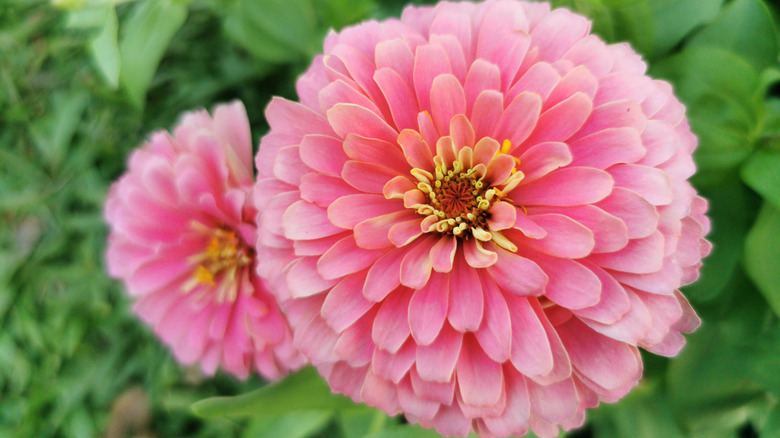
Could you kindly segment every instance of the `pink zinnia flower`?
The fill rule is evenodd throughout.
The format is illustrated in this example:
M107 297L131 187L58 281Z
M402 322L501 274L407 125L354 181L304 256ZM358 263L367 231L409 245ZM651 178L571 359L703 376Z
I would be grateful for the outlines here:
M694 280L710 246L702 237L709 229L705 203L686 180L696 170L691 155L697 143L669 84L646 77L644 61L625 44L609 45L589 33L590 21L565 9L551 11L546 3L491 1L480 3L441 3L434 7L407 7L400 21L368 22L327 36L324 52L297 83L301 104L275 98L266 113L272 131L263 138L257 160L260 178L255 189L256 204L261 206L258 247L265 256L258 266L288 313L297 343L335 390L448 435L466 435L472 428L483 436L522 435L529 429L544 437L583 424L585 409L623 397L641 378L642 364L637 346L668 357L676 354L700 321L677 288Z
M129 294L137 299L134 308L139 317L154 327L156 334L171 347L176 358L184 364L199 362L204 373L213 374L218 366L237 377L245 378L253 368L266 378L275 379L302 365L305 359L292 345L291 333L275 299L255 272L256 211L251 195L253 180L251 135L245 109L240 102L215 107L213 120L205 110L185 114L173 134L158 132L130 157L128 171L111 188L105 205L105 216L111 227L108 244L107 263L111 275L124 281Z

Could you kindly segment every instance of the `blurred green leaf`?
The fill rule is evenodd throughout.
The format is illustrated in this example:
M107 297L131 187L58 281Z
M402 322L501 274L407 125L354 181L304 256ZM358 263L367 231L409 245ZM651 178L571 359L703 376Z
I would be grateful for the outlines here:
M763 102L756 100L761 85L756 71L740 57L724 50L707 47L689 47L679 54L662 60L653 67L651 74L672 80L677 96L687 105L688 116L693 130L699 138L699 147L694 154L700 171L693 179L700 185L716 185L731 177L737 166L749 156L758 133L758 126L763 110Z
M426 429L414 424L404 424L388 428L372 433L365 435L364 438L441 438L441 435L432 429Z
M697 302L708 301L718 297L728 285L728 281L734 273L738 266L743 254L743 240L751 226L760 204L760 200L735 178L730 184L714 188L702 188L699 193L709 201L710 207L708 214L712 222L712 230L707 237L713 244L712 252L704 261L701 271L701 277L695 282L684 289L686 296Z
M265 62L280 63L304 59L318 52L324 31L318 25L314 9L310 0L238 0L228 11L224 24L224 28L229 37L242 46L258 59Z
M339 422L345 438L362 438L367 434L375 432L381 429L387 422L389 418L386 414L375 408L364 406L360 409L348 410L339 412Z
M760 430L760 438L780 438L780 403L776 402L774 406L771 410L763 426Z
M66 156L67 149L81 121L83 113L87 105L89 96L84 91L59 91L52 96L52 107L49 116L38 120L30 126L30 133L37 149L44 161L52 168L58 167Z
M181 3L170 0L146 0L136 3L131 16L123 27L123 35L120 41L120 81L127 92L131 102L137 107L143 107L146 93L159 64L171 39L184 23L187 15L187 7Z
M333 410L354 408L356 405L349 399L341 395L333 394L327 384L314 368L308 367L296 373L288 376L282 380L249 393L233 397L216 397L202 400L192 405L192 410L198 415L204 417L217 417L222 416L239 417L246 416L258 418L274 417L296 411L329 409Z
M600 410L592 413L591 418L594 426L595 436L602 438L620 437L643 438L672 438L684 436L676 423L667 399L657 384L643 382L623 399L616 404L603 406Z
M690 45L716 46L731 51L735 54L745 58L759 71L776 64L778 56L778 49L777 32L770 12L765 4L759 0L734 0L726 6L716 20L704 28L690 40Z
M339 30L345 26L358 22L367 18L377 9L377 4L372 0L314 0L315 9L318 15L327 26Z
M242 435L243 438L264 438L268 437L281 438L305 438L311 436L324 427L333 416L333 410L314 410L310 411L298 411L289 413L277 418L271 417L266 417L256 420L249 425Z
M753 227L746 238L745 247L745 267L748 274L774 310L776 314L780 316L780 211L769 203L765 202Z
M658 0L650 2L653 27L653 55L656 56L667 52L677 45L681 40L698 26L711 20L716 17L723 3L723 0Z
M705 321L704 325L693 335L688 336L688 344L679 356L670 362L667 378L667 391L673 412L686 426L686 435L693 435L693 431L707 431L712 436L729 436L747 417L746 406L763 396L763 390L750 379L748 368L750 357L745 355L742 347L743 341L734 329L744 326L744 321L736 320L726 324Z
M611 8L612 21L614 30L614 41L629 41L635 50L645 55L651 55L654 43L654 35L652 11L649 2L645 0L603 0L605 4Z
M744 182L761 195L764 199L773 204L776 209L780 209L780 151L756 151L743 165L741 169L741 175Z
M118 42L118 20L114 6L106 5L105 16L100 33L90 42L90 49L96 64L99 70L108 84L113 88L118 87L120 70L120 58Z

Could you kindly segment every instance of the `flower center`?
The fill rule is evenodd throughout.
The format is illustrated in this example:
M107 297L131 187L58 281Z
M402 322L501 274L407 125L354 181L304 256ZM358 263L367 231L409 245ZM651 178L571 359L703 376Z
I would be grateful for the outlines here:
M426 219L429 229L458 236L462 235L465 230L487 230L488 209L501 198L501 192L496 188L488 188L484 182L484 173L474 168L466 170L460 161L454 161L450 169L442 162L437 163L434 175L416 168L413 173L419 181L418 187L428 198L429 202L418 207L417 212L429 217Z
M250 264L253 254L251 249L247 247L235 231L227 227L221 227L213 229L197 222L193 222L193 227L200 232L209 235L208 243L203 252L191 256L189 261L198 265L193 269L192 278L184 285L184 291L189 292L199 285L214 286L216 302L235 301L239 286L238 282L239 276L242 272L242 268Z

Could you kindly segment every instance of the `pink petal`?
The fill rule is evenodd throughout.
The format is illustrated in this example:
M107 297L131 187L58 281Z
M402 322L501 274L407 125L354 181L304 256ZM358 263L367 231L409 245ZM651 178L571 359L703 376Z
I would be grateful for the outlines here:
M632 100L621 100L598 106L593 109L590 118L587 122L577 134L576 139L582 138L589 135L606 129L622 127L628 127L633 128L639 132L643 131L647 123L647 119L638 103Z
M577 92L584 92L592 101L600 84L594 75L587 67L580 65L566 73L554 88L544 105L544 110L556 105L572 96Z
M388 233L388 239L394 246L401 247L407 245L424 233L421 228L421 224L423 220L419 215L414 215L416 216L402 222L398 222L391 226Z
M593 167L604 169L616 164L637 162L644 156L646 151L638 132L632 128L609 128L579 139L571 144L571 148L574 158L572 164L576 166Z
M378 43L375 52L375 63L378 71L385 69L389 69L395 72L408 84L412 84L412 75L415 59L414 54L407 43L401 38L397 38Z
M411 367L415 363L417 347L413 341L408 341L394 354L389 353L384 350L378 348L374 349L371 366L372 370L379 376L397 383L401 381L409 372Z
M585 257L591 253L595 244L594 235L591 230L566 215L553 213L549 214L532 214L531 219L546 231L546 237L535 239L522 237L522 243L541 252L558 257L575 259Z
M443 237L432 247L430 255L432 262L432 268L438 272L447 273L452 270L456 252L458 239L453 236L449 237Z
M663 257L664 239L660 232L657 231L645 238L631 240L626 247L616 252L595 254L591 255L590 260L601 267L629 273L642 274L655 272L663 268Z
M527 149L519 158L521 163L520 168L525 175L524 180L527 183L545 175L572 162L572 155L567 144L559 142L545 142L533 146Z
M388 295L381 305L374 320L374 324L372 330L372 338L377 347L392 353L394 353L400 349L410 334L407 312L413 291L409 289L399 289L395 293Z
M532 381L528 381L528 387L532 412L546 421L554 424L563 422L568 420L576 415L578 407L578 400L575 387L571 378L547 385L540 385Z
M341 175L344 180L349 184L359 190L368 193L382 193L386 183L399 175L398 171L381 165L359 161L350 160L345 163Z
M456 150L458 150L465 146L474 146L475 140L475 135L473 127L467 117L462 113L457 114L451 119L449 127L450 134ZM437 149L438 147L438 141L437 143Z
M368 219L372 219L383 215L401 211L405 211L399 201L385 199L383 195L363 194L355 194L344 196L337 199L328 207L327 216L334 225L347 229L352 229L358 224Z
M327 215L327 210L314 204L302 200L294 203L287 208L282 216L282 226L286 238L294 240L311 240L329 236L341 232L342 229L332 224Z
M599 302L601 291L601 282L594 273L576 261L564 258L553 257L519 247L518 253L523 255L535 261L549 278L544 295L554 302L566 308L577 309L592 306Z
M355 239L358 246L369 249L376 249L391 246L392 244L388 236L390 229L396 224L416 218L416 214L412 211L406 209L364 220L356 225L353 230Z
M613 188L613 181L611 176L606 172L597 169L578 167L568 167L557 170L527 184L522 184L510 193L509 197L521 205L530 206L536 205L547 206L569 206L595 203L603 199L611 193Z
M417 116L419 109L416 96L410 86L399 73L390 68L380 68L374 74L374 79L385 97L389 106L395 126L397 130L410 129L416 128L417 123Z
M539 130L540 116L541 107L542 103L540 98L537 94L528 92L523 92L513 99L501 115L498 125L492 133L492 137L502 142L506 139L510 140L512 145L516 147L522 143L532 135L532 133ZM476 104L474 111L478 110Z
M414 74L414 86L419 104L420 109L424 111L431 109L430 102L430 92L435 78L442 74L452 73L449 58L447 53L442 46L434 44L426 44L417 47L415 53Z
M463 336L451 337L450 338L458 341L457 349L452 349L454 352L451 368L449 368L449 376L442 381L430 379L423 379L413 367L409 374L413 388L418 397L438 402L445 405L452 404L454 396L455 384L455 380L451 376L454 371L457 358L460 352L461 346L460 341ZM447 369L449 363L444 359L438 358L434 358L430 361L435 367ZM445 348L439 348L438 351L451 351ZM437 363L442 363L444 366L438 367ZM418 351L422 348L431 348L430 347L419 347ZM418 362L425 362L425 360L418 360Z
M541 59L549 61L554 61L560 58L580 40L590 33L590 21L565 9L556 9L547 14L536 26L531 33L534 43L538 44Z
M548 277L542 269L533 261L511 252L501 249L497 249L498 261L487 269L490 275L499 287L507 291L520 296L537 296L542 294L548 281Z
M398 143L402 148L406 159L412 167L431 171L433 168L433 155L430 147L418 132L411 130L403 130L398 137Z
M317 263L317 269L324 278L329 279L333 279L357 272L370 266L381 256L383 250L378 250L366 249L358 247L353 236L347 236L338 242L321 256Z
M464 402L469 405L476 406L489 406L497 403L504 388L503 374L501 369L501 365L490 358L484 353L477 342L471 336L465 336L463 346L457 366L457 373L459 392Z
M489 218L487 221L490 230L502 230L510 228L516 223L516 216L518 215L517 208L507 202L497 202L488 210Z
M365 275L355 275L351 275L343 279L330 290L322 305L321 315L332 329L337 332L341 332L353 324L375 305L365 299L362 294L362 289L365 279Z
M340 175L343 166L347 159L343 149L342 140L333 137L322 135L311 134L303 137L299 147L299 151L301 159L306 165L315 170L336 176Z
M615 181L615 186L633 191L637 193L647 200L651 205L666 205L671 203L674 197L671 181L667 175L660 169L639 165L626 165L613 166L609 171Z
M584 93L578 92L540 115L534 133L528 140L528 144L533 144L551 141L566 141L583 126L585 122L589 117L593 108L591 99Z
M471 112L470 120L474 128L476 138L480 138L492 136L504 111L503 105L504 99L503 95L499 91L491 90L484 90L479 94L474 102Z
M363 289L363 294L366 299L375 302L379 302L400 285L400 269L403 258L406 254L406 249L397 249L388 251L373 264L369 270Z
M301 178L300 189L300 198L306 201L317 204L318 206L326 208L338 199L346 196L355 194L356 190L347 184L340 178L318 173L310 173L305 175Z
M418 376L427 381L444 383L452 381L455 368L462 349L463 335L454 330L445 323L437 338L431 343L427 345L421 345L417 347L416 364L416 369Z
M341 80L336 80L328 84L318 93L319 97L319 105L322 111L325 112L337 104L341 103L348 104L352 104L363 107L370 110L378 116L382 116L381 112L374 102L361 91Z
M551 64L544 62L536 62L512 85L507 94L507 99L512 99L517 95L523 92L529 92L538 94L543 102L547 99L552 91L559 82L561 77L557 70Z
M519 436L524 435L527 430L527 425L530 413L530 402L527 388L525 380L521 374L506 370L505 367L504 374L506 397L506 407L501 416L495 417L487 417L483 418L484 423L492 433L502 436L508 436L512 435Z
M549 374L553 369L553 352L545 330L542 324L526 298L520 297L507 297L507 302L511 323L511 329L512 333L510 359L515 369L526 376L541 376Z
M451 273L450 296L448 319L453 328L461 332L470 331L476 331L480 326L482 322L485 303L484 302L482 285L476 270L469 266L463 257L457 257Z
M380 140L367 138L352 134L346 137L343 146L343 150L350 159L380 165L394 170L400 173L408 173L411 169L398 145L394 143L393 144Z
M431 237L420 239L412 247L408 249L400 267L400 280L402 285L415 289L420 289L427 283L431 275L432 263L430 256L430 250L439 238L432 236Z
M443 74L434 79L430 93L431 113L435 123L440 132L446 132L450 124L450 120L457 114L465 114L466 110L466 100L463 88L457 78L451 74Z
M287 285L290 291L291 296L295 298L302 298L318 294L327 290L335 285L337 281L323 278L317 270L317 257L302 257L291 264L286 275Z
M484 352L491 359L497 363L503 363L510 359L511 353L512 329L509 310L507 303L500 291L493 287L488 286L483 289L484 293L485 307L482 327L475 333L476 338Z
M385 122L382 118L366 108L352 104L340 103L335 105L326 112L328 120L333 129L341 138L345 138L349 134L356 134L364 137L377 139L386 141L391 143L395 142L398 135L396 131Z
M583 261L582 264L592 271L599 279L601 283L601 296L598 304L573 311L576 315L590 319L603 324L610 324L614 323L624 316L630 310L630 305L628 297L625 290L614 277L600 268L587 261Z
M610 390L637 383L642 373L642 362L636 347L607 337L596 333L576 318L571 318L568 322L557 327L558 331L576 370L601 387Z
M409 306L409 321L412 335L419 345L428 345L436 339L446 319L449 297L449 276L439 273L433 273L427 284L414 293Z
M477 239L469 239L463 244L464 252L464 258L471 267L476 268L485 268L495 264L498 259L496 252L491 249L485 249Z
M464 92L466 97L467 109L470 113L479 94L485 90L490 90L501 91L501 73L498 67L494 64L482 59L476 59L470 66L464 84Z
M638 194L632 191L620 188L615 188L610 195L596 205L608 213L617 217L624 222L628 230L628 238L633 239L646 237L656 230L658 226L659 216L655 208Z

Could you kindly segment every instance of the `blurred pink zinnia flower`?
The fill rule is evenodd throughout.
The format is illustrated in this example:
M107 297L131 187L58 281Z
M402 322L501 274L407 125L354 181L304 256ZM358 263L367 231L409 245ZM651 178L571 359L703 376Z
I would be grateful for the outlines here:
M105 216L111 227L107 256L108 269L111 275L124 281L130 295L137 298L134 308L139 317L154 327L158 336L171 347L177 359L184 364L199 362L204 373L213 374L218 366L243 379L254 369L266 378L275 379L302 365L305 360L292 345L291 332L275 300L255 272L256 209L251 196L253 180L251 135L245 109L240 102L215 107L213 120L205 110L185 114L173 134L158 132L129 158L129 171L111 187L105 207Z
M262 139L257 161L260 177L255 190L256 204L265 206L259 217L258 250L267 255L258 265L287 310L297 343L335 390L448 435L466 435L472 429L482 436L522 435L530 429L544 437L583 424L585 409L623 397L641 378L642 364L637 346L665 356L676 355L699 320L678 288L697 279L701 258L709 252L707 205L686 180L696 171L691 155L697 143L669 84L646 77L644 61L625 44L608 45L589 33L590 21L565 9L550 11L548 4L490 0L483 3L441 3L434 7L407 7L400 21L367 22L327 36L324 52L297 83L301 104L276 98L265 111L272 131Z

